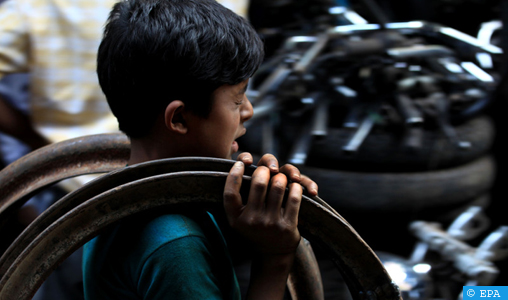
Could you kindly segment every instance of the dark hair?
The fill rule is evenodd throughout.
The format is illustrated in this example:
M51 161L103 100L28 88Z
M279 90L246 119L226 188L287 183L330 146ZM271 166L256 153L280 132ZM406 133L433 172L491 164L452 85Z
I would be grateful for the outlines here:
M211 108L213 91L224 84L235 85L252 76L263 60L263 44L255 31L247 21L213 0L124 0L114 5L105 28L104 36L99 48L97 72L100 84L113 113L117 118L121 130L131 137L141 137L151 129L158 114L173 100L182 100L191 111L203 117L207 117Z

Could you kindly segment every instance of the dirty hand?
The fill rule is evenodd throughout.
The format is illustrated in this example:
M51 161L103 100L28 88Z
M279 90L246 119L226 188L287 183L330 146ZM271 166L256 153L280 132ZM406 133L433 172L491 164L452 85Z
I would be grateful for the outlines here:
M290 164L286 164L279 168L278 161L274 155L270 154L264 154L258 162L256 166L265 166L270 169L271 174L276 174L280 172L285 174L292 182L300 183L307 191L310 196L317 196L318 192L318 185L312 180L308 177L300 173L297 167ZM242 152L244 153L239 154L237 158L238 161L242 161L247 167L253 164L253 158L251 154L247 152Z
M279 173L271 177L271 173L268 167L261 165L254 171L249 194L246 204L242 203L240 192L245 166L241 161L237 161L229 172L224 191L224 205L229 223L234 229L253 243L260 254L276 255L294 253L299 243L301 237L297 227L298 217L302 194L302 186L297 183L289 183L285 174ZM288 199L284 208L282 206L286 187L289 187Z

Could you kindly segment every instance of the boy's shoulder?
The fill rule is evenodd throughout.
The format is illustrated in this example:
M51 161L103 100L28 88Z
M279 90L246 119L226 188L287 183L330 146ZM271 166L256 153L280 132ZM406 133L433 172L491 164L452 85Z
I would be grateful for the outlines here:
M215 223L212 216L205 212L197 212L188 214L162 213L152 214L154 213L143 214L126 219L110 229L102 233L88 243L84 249L88 252L92 252L99 249L112 253L119 251L124 254L129 253L142 261L144 256L145 258L162 246L176 240L187 237L207 238L204 228L206 229L209 225Z
M83 258L84 280L85 289L89 295L99 295L105 291L113 293L126 290L139 289L141 294L149 294L151 289L166 291L170 289L179 290L179 286L183 286L189 282L170 285L168 282L190 281L194 285L196 280L207 280L192 277L198 274L206 274L212 278L219 278L230 285L232 290L237 285L232 267L224 268L227 264L231 264L230 259L226 251L227 247L221 237L220 230L212 217L209 213L202 211L189 214L144 214L130 218L104 232L85 245ZM220 265L221 269L214 269L212 265ZM181 278L193 278L193 280L185 280ZM153 282L162 283L153 286ZM205 288L203 293L210 293ZM126 282L133 285L126 286Z
M191 239L200 239L204 244L215 238L208 235L210 225L215 223L212 216L205 211L188 214L153 213L147 214L143 214L126 219L118 224L105 231L86 244L84 248L84 256L85 261L95 262L101 265L110 264L116 261L128 262L129 270L141 268L150 257L159 250L172 244L176 241L180 244L185 241L192 243ZM89 268L94 269L98 267L89 265Z
M206 232L207 228L212 222L211 217L208 213L199 211L199 212L181 214L169 213L148 214L133 218L119 225L115 234L111 237L117 245L124 245L129 247L132 254L142 260L161 247L174 241L184 238L198 238L205 239L209 238Z
M183 237L193 236L205 238L201 223L208 221L203 218L210 218L206 213L197 215L171 214L164 214L150 218L142 218L138 221L128 225L129 231L134 228L138 228L139 236L138 242L142 244L149 245L153 247L158 247L165 243L170 242Z

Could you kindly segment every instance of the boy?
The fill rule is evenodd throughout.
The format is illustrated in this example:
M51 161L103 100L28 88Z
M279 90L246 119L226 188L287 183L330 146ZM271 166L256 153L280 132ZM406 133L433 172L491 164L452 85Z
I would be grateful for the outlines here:
M245 95L248 81L263 59L263 45L253 28L243 19L212 0L128 0L116 4L109 18L98 54L98 71L99 81L121 130L131 138L131 164L157 159L184 156L200 156L230 158L239 148L235 140L246 132L243 123L253 115L252 107ZM124 222L94 239L85 246L83 261L85 297L91 299L239 299L240 295L237 281L220 230L209 213L196 211L179 214L151 213ZM299 170L288 164L279 169L277 160L271 155L263 155L253 176L250 193L244 206L239 192L245 165L252 164L252 155L243 153L230 171L224 190L224 205L229 224L256 247L247 299L282 299L288 274L300 239L297 224L302 188L299 183L290 183L285 174L294 182L300 182L313 194L317 194L317 185L308 178L300 178ZM286 186L290 189L286 207L281 207Z

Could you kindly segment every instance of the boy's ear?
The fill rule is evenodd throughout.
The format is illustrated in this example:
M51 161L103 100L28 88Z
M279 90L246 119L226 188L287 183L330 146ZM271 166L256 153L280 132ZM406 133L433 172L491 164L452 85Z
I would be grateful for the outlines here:
M186 121L183 114L185 105L182 101L178 100L173 100L175 101L170 102L166 108L164 116L165 124L168 129L177 133L184 134L187 132L187 126Z

